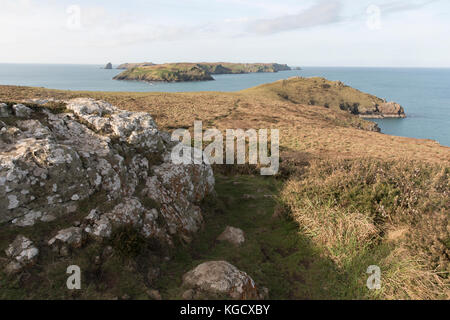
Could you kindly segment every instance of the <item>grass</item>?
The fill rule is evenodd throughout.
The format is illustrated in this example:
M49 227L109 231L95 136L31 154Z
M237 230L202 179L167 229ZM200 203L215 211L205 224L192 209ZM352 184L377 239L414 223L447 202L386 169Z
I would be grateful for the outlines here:
M450 167L430 166L418 163L384 162L366 159L355 161L341 161L313 162L307 173L301 176L293 175L283 188L282 198L305 235L330 258L341 273L346 276L349 286L354 289L360 286L360 279L354 276L362 273L371 265L377 265L382 269L383 281L382 290L374 295L358 296L358 298L409 299L449 299L450 272L449 251L444 242L449 237L448 220L450 213L450 204L447 199L450 192L449 177Z
M149 112L163 131L183 127L191 129L195 120L203 120L204 128L216 127L220 130L231 128L275 128L280 130L281 169L279 178L262 178L254 168L236 167L216 170L218 199L204 202L205 226L190 246L177 246L170 261L164 259L167 253L146 247L135 257L125 257L118 253L96 265L94 261L106 244L90 242L67 258L58 258L44 249L36 266L13 278L0 273L0 298L114 298L126 295L136 299L147 298L146 290L152 287L160 290L163 298L179 299L184 291L180 287L182 275L200 262L213 259L227 260L249 274L259 285L268 287L272 299L449 299L449 264L450 237L448 229L450 149L433 141L396 137L368 131L373 124L339 109L339 103L342 99L347 103L368 103L372 97L338 85L337 93L331 93L332 88L319 86L321 81L293 79L234 93L207 92L199 93L133 93L77 92L24 87L0 86L0 101L16 101L24 99L52 97L58 99L89 97L104 100L124 109ZM0 240L1 253L19 231L33 240L45 239L38 243L45 248L44 241L61 229L72 225L72 220L68 219L21 229L1 227ZM83 291L75 293L67 292L65 270L69 264L77 264L85 270ZM215 240L227 225L242 228L246 234L246 243L238 249ZM382 270L382 291L369 291L366 286L368 265L379 265ZM146 271L153 266L161 267L162 278L152 286L146 281ZM75 219L80 220L95 202L103 202L100 196L83 204ZM64 112L64 105L55 108L57 112Z

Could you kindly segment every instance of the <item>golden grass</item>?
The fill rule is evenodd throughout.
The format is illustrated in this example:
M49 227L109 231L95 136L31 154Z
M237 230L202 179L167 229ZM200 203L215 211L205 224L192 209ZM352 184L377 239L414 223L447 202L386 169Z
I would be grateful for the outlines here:
M450 214L449 187L450 166L426 165L418 162L380 161L369 159L357 160L331 161L313 161L305 174L297 175L293 174L285 186L280 198L290 210L292 216L299 224L302 233L306 235L316 244L323 249L325 254L334 261L340 271L350 279L361 273L370 265L378 265L382 271L383 284L381 292L374 292L373 297L387 299L441 299L449 298L450 290L450 267L448 242L450 238L449 218ZM349 282L358 281L357 277Z

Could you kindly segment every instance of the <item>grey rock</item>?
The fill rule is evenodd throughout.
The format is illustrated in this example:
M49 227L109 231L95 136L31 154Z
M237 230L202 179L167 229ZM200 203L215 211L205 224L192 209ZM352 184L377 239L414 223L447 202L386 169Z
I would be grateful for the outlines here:
M6 271L9 273L13 272L18 271L24 267L32 265L36 262L39 252L39 250L34 246L32 241L22 235L18 235L12 243L8 247L5 251L7 257L11 260L7 267Z
M45 106L49 101L64 103L53 99L38 101L41 106L38 119L32 110L23 105L15 105L10 115L15 118L14 125L0 124L0 223L11 223L23 227L31 226L38 222L47 222L73 214L77 211L80 203L98 193L102 193L107 196L79 226L81 230L97 238L109 237L114 227L131 224L145 237L154 238L171 245L174 235L188 242L203 223L202 213L197 204L207 195L214 192L214 176L210 165L174 165L171 160L172 149L179 143L170 142L168 134L159 131L151 116L146 113L121 110L104 101L81 98L65 101L67 113L54 113Z
M245 237L244 232L240 229L228 226L227 226L223 233L216 239L219 241L227 241L235 245L235 246L239 246L243 244L245 241Z
M27 118L31 116L32 112L32 110L24 105L22 104L17 104L12 107L14 113L16 117L23 118Z
M72 227L70 228L64 229L59 231L57 235L48 241L48 245L50 246L61 245L67 245L73 248L78 248L82 246L83 238L82 229L78 227Z
M252 278L229 263L224 261L212 261L201 264L183 276L183 286L189 289L201 292L208 296L225 296L232 299L241 300L248 300L259 299L259 294L255 284Z
M7 105L4 103L0 103L0 118L5 118L10 116L11 115Z

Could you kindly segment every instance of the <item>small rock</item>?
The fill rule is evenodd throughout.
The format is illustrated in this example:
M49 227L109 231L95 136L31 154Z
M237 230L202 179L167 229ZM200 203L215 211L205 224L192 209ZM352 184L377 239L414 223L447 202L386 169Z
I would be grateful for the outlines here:
M150 289L151 290L147 290L147 294L151 299L156 300L162 300L162 298L160 292L156 290Z
M227 241L237 246L242 245L245 241L245 239L244 232L240 229L228 226L227 226L225 230L217 239L219 241Z
M183 276L183 286L187 288L202 292L208 295L216 296L224 295L232 299L241 300L252 300L259 299L258 291L252 278L229 263L224 261L212 261L201 264Z
M77 227L73 227L65 229L59 231L57 235L48 242L49 246L52 246L57 244L60 243L67 245L68 245L74 248L78 248L82 246L83 238L82 233L82 229Z
M34 264L37 259L39 252L39 250L34 246L32 241L22 235L18 235L16 238L5 251L7 257L12 260L13 264L10 263L7 267L10 271L19 268L19 269L30 265Z
M127 294L124 295L120 298L123 300L129 300L132 298Z
M10 117L10 113L6 104L4 103L0 103L0 118Z
M16 117L25 118L29 117L31 115L32 111L31 109L22 104L17 104L12 107L15 115Z

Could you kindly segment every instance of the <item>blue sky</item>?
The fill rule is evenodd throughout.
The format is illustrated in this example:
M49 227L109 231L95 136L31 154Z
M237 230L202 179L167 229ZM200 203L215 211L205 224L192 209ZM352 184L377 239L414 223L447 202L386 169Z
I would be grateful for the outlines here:
M116 64L126 62L151 61L157 63L183 61L277 62L301 66L387 66L410 67L450 67L450 0L296 0L129 0L125 1L111 0L92 1L80 0L0 0L0 62L35 63L85 63L102 64L110 61Z

